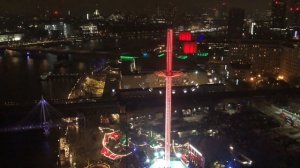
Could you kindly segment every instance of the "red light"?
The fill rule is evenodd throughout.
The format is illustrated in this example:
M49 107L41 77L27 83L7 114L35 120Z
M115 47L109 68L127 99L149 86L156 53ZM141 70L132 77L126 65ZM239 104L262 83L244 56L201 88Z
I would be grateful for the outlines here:
M167 50L166 69L166 74L165 78L166 80L166 84L165 109L165 166L163 167L170 167L170 161L171 141L171 125L172 117L171 113L172 105L172 69L173 49L173 29L168 29L167 34Z
M299 8L296 8L297 11L300 10Z
M55 16L59 15L59 13L56 9L53 14L53 15L57 15Z
M192 37L191 32L185 31L181 32L179 34L179 40L182 41L191 41L192 39Z
M288 9L291 11L293 11L293 8Z
M167 62L166 69L166 74L167 76L171 76L172 74L172 67L173 51L173 29L168 29L167 34L167 51L166 64Z
M197 51L197 46L196 42L185 42L183 46L183 50L184 54L195 54Z

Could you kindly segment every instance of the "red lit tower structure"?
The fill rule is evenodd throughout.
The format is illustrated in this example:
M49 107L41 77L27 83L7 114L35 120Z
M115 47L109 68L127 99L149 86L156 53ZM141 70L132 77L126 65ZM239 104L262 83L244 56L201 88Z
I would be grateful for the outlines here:
M172 104L171 106L172 96L172 76L173 74L172 69L173 49L173 29L168 29L167 32L167 46L166 51L167 55L166 60L166 73L165 77L166 81L166 86L165 113L165 167L168 168L170 167L170 160L171 140L171 110Z

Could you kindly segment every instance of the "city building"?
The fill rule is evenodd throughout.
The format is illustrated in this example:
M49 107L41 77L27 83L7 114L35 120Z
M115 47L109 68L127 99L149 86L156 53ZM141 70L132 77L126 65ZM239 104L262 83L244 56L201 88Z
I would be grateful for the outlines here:
M283 47L281 63L280 68L280 74L278 77L284 80L289 81L294 79L300 76L299 72L300 70L300 48L296 46L285 46Z
M289 0L288 5L287 17L288 19L288 26L291 27L299 27L300 25L300 1L298 0Z
M24 35L23 33L3 33L1 34L0 35L0 43L3 42L19 41L22 40L22 39Z
M243 9L237 8L233 8L229 10L228 21L228 36L231 38L239 38L243 36L243 27L244 23L245 11Z
M271 15L272 24L271 27L274 28L279 28L281 29L286 27L286 20L287 22L286 15L286 10L287 4L286 0L272 0L272 4Z
M217 4L216 13L216 17L220 19L225 19L227 15L227 9L228 11L227 7L228 9L228 4L227 0L218 0Z
M221 68L218 70L225 78L238 79L244 79L248 77L252 73L271 76L278 75L280 67L281 54L282 52L281 45L276 43L271 43L256 41L234 40L234 41L215 43L209 43L210 52L212 56L210 58L210 64L219 64Z
M98 34L98 29L96 25L92 24L86 24L81 26L80 25L83 35L94 35Z
M69 24L62 22L56 22L49 24L45 24L44 30L48 31L48 36L52 38L68 38L71 34L71 28L70 24Z

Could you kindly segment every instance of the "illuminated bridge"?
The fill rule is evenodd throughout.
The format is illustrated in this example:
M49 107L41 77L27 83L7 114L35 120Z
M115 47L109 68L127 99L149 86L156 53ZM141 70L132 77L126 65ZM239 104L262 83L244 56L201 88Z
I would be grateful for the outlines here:
M84 99L80 98L76 99L47 99L47 101L59 111L61 111L65 115L75 116L78 112L85 113L85 111L97 111L100 113L119 113L121 107L134 106L138 107L139 106L150 107L154 105L160 107L164 106L164 88L153 88L149 89L137 89L117 90L116 96L108 98L88 98ZM174 87L173 97L174 105L176 106L187 105L201 102L214 100L214 102L219 101L226 99L239 98L246 98L261 97L279 95L283 95L296 96L300 94L300 89L277 89L255 90L234 91L216 90L207 91L201 90L194 90L193 92L193 87ZM5 113L5 111L20 111L24 113L24 111L29 111L38 101L17 102L11 101L0 102L0 112ZM188 90L186 93L184 89Z
M4 102L0 103L0 108L1 120L5 121L5 119L18 118L21 120L26 121L12 127L0 128L0 132L6 131L17 131L37 129L44 129L44 133L51 128L63 126L67 123L61 122L61 119L65 117L75 117L80 114L84 116L94 116L106 114L112 114L126 112L132 113L133 112L143 112L143 109L153 109L148 112L156 113L154 112L162 112L164 109L164 92L159 88L155 88L150 91L147 89L118 90L116 96L109 98L71 99L51 99L47 102L43 99L33 102L25 102L21 103L13 102ZM243 91L223 91L207 92L193 91L192 87L188 88L190 92L184 92L182 87L177 87L175 92L173 95L173 109L183 108L189 106L195 106L205 102L215 104L224 100L224 99L241 98L250 100L256 97L262 97L278 95L298 96L300 92L300 89L253 90ZM36 118L36 116L46 116L45 118ZM47 114L51 111L54 111L53 115ZM35 117L29 116L31 114L35 114ZM50 120L51 119L46 117L55 117ZM35 109L31 109L34 105Z

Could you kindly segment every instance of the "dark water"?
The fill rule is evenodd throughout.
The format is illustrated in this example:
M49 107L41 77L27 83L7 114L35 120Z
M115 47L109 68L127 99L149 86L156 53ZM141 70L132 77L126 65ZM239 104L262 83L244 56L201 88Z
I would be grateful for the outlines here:
M51 168L58 166L58 140L57 142L58 137L57 133L53 132L48 136L44 136L41 130L35 130L33 131L21 132L5 133L1 133L0 144L1 149L0 154L1 152L0 163L0 167L26 168L32 168L36 167Z
M92 61L88 60L84 60L80 61L74 60L72 56L66 57L61 57L61 56L48 53L43 55L23 54L17 52L9 51L5 51L4 55L0 57L0 99L5 100L13 100L20 101L28 99L39 99L42 94L46 94L47 97L52 98L65 98L71 87L73 86L76 79L72 78L59 78L51 80L45 81L41 81L40 75L51 72L57 74L79 73L83 73L89 70L90 67L95 67Z
M66 98L71 89L76 82L76 78L59 78L47 81L40 81L40 75L51 72L57 74L77 73L82 74L105 65L106 61L101 55L96 56L82 55L63 55L47 53L43 54L31 53L23 53L6 50L0 50L0 101L22 101L40 99L41 95L47 98ZM58 133L53 132L48 136L44 136L41 129L35 131L31 131L0 133L0 167L27 168L47 168L58 167L58 141L59 137ZM141 51L141 49L149 48L150 45L154 46L156 42L151 40L118 40L112 39L110 40L98 40L86 41L79 45L57 46L52 47L61 47L78 49L107 50L118 48L130 51Z
M62 74L77 73L82 74L96 68L101 68L107 60L102 57L108 55L99 55L95 56L87 55L72 55L70 54L66 55L46 53L47 54L27 53L23 53L1 49L0 54L0 101L7 100L20 101L24 100L39 99L42 94L48 98L66 98L76 80L73 78L61 78L45 82L41 82L40 75L51 72L57 74ZM141 51L146 48L150 48L150 46L154 46L156 42L151 40L142 40L144 39L136 40L112 39L108 39L104 40L100 39L96 40L85 41L80 44L70 44L62 46L49 46L54 47L74 49L115 51L117 49L124 51Z

